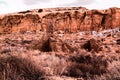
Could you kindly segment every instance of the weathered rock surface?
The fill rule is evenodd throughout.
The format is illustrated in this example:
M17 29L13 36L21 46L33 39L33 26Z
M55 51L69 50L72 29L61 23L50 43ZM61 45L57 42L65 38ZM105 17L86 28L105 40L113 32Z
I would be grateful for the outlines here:
M115 28L120 26L120 8L111 8L104 10L89 10L83 7L74 7L70 8L62 8L44 9L32 10L16 13L5 15L1 15L2 17L0 19L0 33L15 33L13 32L23 33L27 31L31 31L35 32L40 31L44 31L50 33L54 32L55 31L62 30L66 32L67 33L82 31L91 30L95 30L97 31L107 29Z

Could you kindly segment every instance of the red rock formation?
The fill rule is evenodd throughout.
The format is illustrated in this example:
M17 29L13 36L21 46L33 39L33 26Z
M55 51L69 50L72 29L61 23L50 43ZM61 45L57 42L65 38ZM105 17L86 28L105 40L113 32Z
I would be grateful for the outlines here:
M120 8L112 8L105 10L89 10L85 8L79 7L74 7L72 8L59 8L47 9L43 9L42 12L39 12L39 10L33 10L24 13L20 12L15 14L7 15L6 15L0 19L0 33L9 33L18 32L35 31L42 31L51 32L61 30L65 31L66 33L71 32L75 32L89 30L97 30L97 31L102 29L109 29L113 28L118 27L120 26Z

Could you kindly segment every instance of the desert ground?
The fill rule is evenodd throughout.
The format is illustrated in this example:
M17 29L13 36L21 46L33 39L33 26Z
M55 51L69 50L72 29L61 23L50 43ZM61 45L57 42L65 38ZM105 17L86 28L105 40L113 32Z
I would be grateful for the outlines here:
M11 14L1 15L0 22L0 76L0 80L120 80L120 25L120 20L119 16L117 16L120 10L116 8L111 9L105 11L107 12L99 11L94 11L94 9L92 14L89 10L88 10L84 8L80 8L80 10L77 8L72 9L64 8L59 9L43 9L45 10L40 9L37 11L41 13L36 13L36 9L32 11L34 12L28 11ZM68 11L66 14L70 12L72 16L74 11L83 11L82 14L76 16L80 18L83 14L82 21L82 22L78 20L75 21L76 18L73 20L74 17L69 18L65 17L63 21L61 20L56 23L54 18L51 18L52 14L50 13L56 14L56 12L60 12L63 15L64 11ZM111 13L115 15L110 15L110 11L117 11ZM61 15L60 14L57 18L61 19ZM45 17L41 20L38 20L42 17ZM36 14L40 17L36 16ZM78 27L78 25L82 25ZM23 15L25 16L20 16ZM109 27L112 26L114 27ZM92 23L91 22L92 19Z

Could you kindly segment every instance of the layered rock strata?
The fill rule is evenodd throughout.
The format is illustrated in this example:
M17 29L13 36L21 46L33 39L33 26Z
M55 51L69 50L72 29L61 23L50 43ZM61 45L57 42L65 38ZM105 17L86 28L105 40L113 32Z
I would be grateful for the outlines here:
M70 33L82 31L89 31L93 30L97 31L106 29L110 29L115 28L120 26L120 8L111 8L104 10L89 10L83 7L74 7L70 8L65 8L41 9L31 10L15 13L11 14L1 15L0 20L0 33L23 33L29 31L37 32L38 31L44 31L50 33L54 33L52 32L57 31L61 30L67 33Z

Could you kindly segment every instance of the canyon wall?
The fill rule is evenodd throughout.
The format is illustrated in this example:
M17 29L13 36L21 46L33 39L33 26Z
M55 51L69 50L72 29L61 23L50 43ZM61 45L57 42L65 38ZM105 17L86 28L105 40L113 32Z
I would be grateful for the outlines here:
M120 8L111 8L104 10L89 10L83 7L74 7L70 8L57 8L49 9L38 9L29 11L25 11L11 14L2 15L2 17L0 17L0 33L14 33L18 32L23 33L27 31L33 31L35 32L40 31L44 31L49 33L53 33L55 31L61 30L67 33L77 32L82 31L89 31L93 30L97 31L106 29L110 29L115 28L120 26Z

